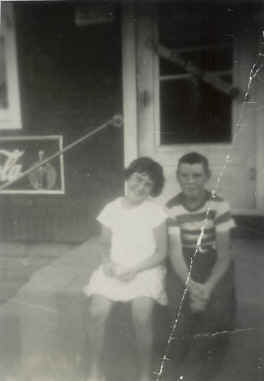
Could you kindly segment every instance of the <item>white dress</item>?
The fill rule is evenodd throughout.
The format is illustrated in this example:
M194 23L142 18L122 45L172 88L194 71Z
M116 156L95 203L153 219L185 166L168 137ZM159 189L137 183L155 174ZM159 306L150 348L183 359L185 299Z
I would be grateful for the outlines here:
M112 261L121 265L132 268L144 260L150 257L154 254L156 247L153 229L158 226L168 218L162 207L148 199L138 206L128 209L123 206L122 198L118 198L106 206L98 217L97 220L111 230L112 234L112 239L110 255ZM162 264L150 269L140 272L130 281L121 281L114 277L108 276L104 273L101 265L92 275L89 283L84 289L84 293L88 296L96 294L105 296L107 298L114 301L129 301L135 298L142 297L149 297L164 305L167 304L167 298L165 290L164 281L166 271L164 265Z

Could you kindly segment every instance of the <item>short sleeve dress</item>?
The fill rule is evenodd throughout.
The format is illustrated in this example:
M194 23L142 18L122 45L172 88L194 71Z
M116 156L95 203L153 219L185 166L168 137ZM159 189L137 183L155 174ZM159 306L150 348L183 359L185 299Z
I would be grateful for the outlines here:
M156 246L154 234L154 229L167 220L167 215L161 206L154 203L151 199L145 201L138 206L128 209L123 206L123 198L119 198L107 204L97 219L100 223L110 229L112 233L110 256L112 261L121 265L132 268L139 263L152 256L156 250ZM161 264L157 266L140 272L130 281L121 281L114 277L105 275L102 269L102 264L92 275L89 284L84 288L84 292L88 297L95 294L102 295L111 300L124 302L141 297L149 297L164 305L168 303L164 283L166 270L164 265Z

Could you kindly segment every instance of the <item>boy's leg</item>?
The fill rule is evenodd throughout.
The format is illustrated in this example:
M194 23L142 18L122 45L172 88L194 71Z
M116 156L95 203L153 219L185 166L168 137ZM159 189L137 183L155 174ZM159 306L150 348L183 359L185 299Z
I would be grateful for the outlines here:
M182 348L186 348L185 357L181 357L182 361L182 365L179 370L186 380L205 381L210 379L218 372L225 357L229 344L229 335L222 334L210 336L210 333L214 333L233 329L235 322L236 302L234 286L233 271L232 265L223 278L219 282L211 296L211 300L206 309L203 313L192 313L189 306L189 301L187 296L182 312L182 320L179 325L178 334L176 337L175 347L178 348L175 354L176 359L179 358L179 345L186 344ZM183 340L179 340L182 336Z
M139 381L148 381L151 379L152 363L152 350L153 338L152 315L154 304L154 302L151 298L143 297L142 298L138 298L132 301L132 316L135 329L135 333L138 357L140 364L140 371L141 373L139 377Z
M183 351L185 348L185 352L182 355L180 365L177 372L179 376L183 376L183 379L191 381L209 381L216 375L221 368L223 362L229 345L229 335L210 336L211 333L219 332L223 330L219 324L223 314L220 310L212 308L208 308L202 313L192 313L190 309L187 305L187 313L185 313L182 325L184 328L180 331L184 334L182 342L178 341L178 345L183 343ZM219 326L219 330L215 328Z
M212 295L207 308L202 317L199 335L205 335L197 339L203 358L202 357L203 365L197 380L209 380L220 370L228 349L229 347L230 336L225 331L232 331L235 325L236 311L236 301L233 274L233 267L231 266L217 285Z
M172 300L170 300L171 320L171 326L174 322L178 311L181 311L178 317L177 326L175 332L175 339L171 347L171 352L169 356L173 358L174 371L169 371L174 373L174 378L170 378L177 380L181 377L187 381L196 381L193 377L197 374L197 370L199 370L201 362L201 354L199 348L197 348L197 342L194 336L197 331L199 331L200 321L200 316L191 312L189 296L187 293L181 306L181 299L184 289L184 287L178 290L180 291L179 299L174 300L174 308L172 311Z
M110 313L113 303L113 302L100 295L95 295L91 297L89 307L89 311L88 315L87 328L90 345L92 345L90 358L91 362L91 372L90 370L91 379L100 379L101 374L100 365L104 343L104 338L106 321Z
M187 292L183 300L184 285L172 269L169 268L168 270L166 282L166 288L168 297L169 323L169 327L168 331L170 331L177 318L177 320L174 338L175 338L171 345L170 357L173 358L176 365L181 364L191 344L192 340L192 333L194 326L193 314L191 312L189 306L189 297Z

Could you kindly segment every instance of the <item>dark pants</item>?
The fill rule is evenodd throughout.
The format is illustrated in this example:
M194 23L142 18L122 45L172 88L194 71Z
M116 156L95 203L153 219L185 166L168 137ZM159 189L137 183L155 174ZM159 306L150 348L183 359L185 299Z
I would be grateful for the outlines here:
M190 308L189 296L188 292L182 304L181 311L175 334L175 339L172 346L171 355L179 367L179 371L186 381L190 380L209 380L218 370L228 347L229 335L225 331L233 330L235 323L236 301L235 296L233 262L223 277L216 286L212 294L209 302L206 308L203 312L193 313ZM169 303L170 318L172 324L180 307L180 304L184 289L184 285L177 276L172 268L168 265L167 288ZM191 276L193 280L202 283L206 282L207 278L209 277L216 260L217 253L212 250L210 252L200 253L194 259ZM189 267L191 256L194 253L190 250L184 250L184 255L186 263Z

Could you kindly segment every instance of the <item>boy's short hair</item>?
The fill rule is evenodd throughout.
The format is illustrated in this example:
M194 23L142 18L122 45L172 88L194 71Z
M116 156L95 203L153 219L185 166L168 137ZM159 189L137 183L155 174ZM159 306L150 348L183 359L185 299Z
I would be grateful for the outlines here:
M161 165L155 161L148 157L141 157L137 159L136 159L130 163L130 165L124 170L124 174L126 181L134 172L147 174L153 183L153 188L151 194L152 197L157 197L161 192L163 188L164 184L164 178L163 169Z
M208 160L205 156L199 153L195 152L191 152L184 155L179 159L177 168L177 172L178 172L180 165L185 163L188 164L192 165L197 164L202 164L204 169L208 176L210 176L211 173Z

